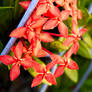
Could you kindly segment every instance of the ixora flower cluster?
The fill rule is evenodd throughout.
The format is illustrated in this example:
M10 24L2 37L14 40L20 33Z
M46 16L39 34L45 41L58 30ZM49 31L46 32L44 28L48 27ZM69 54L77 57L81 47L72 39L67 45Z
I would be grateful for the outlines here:
M84 28L81 28L79 31L77 27L78 25L78 19L81 19L82 17L81 11L78 9L77 8L77 0L39 0L38 4L30 17L27 21L25 25L22 27L17 28L11 32L10 37L20 38L18 39L20 39L17 45L13 46L11 49L11 50L14 54L14 56L4 55L0 56L0 61L6 65L12 65L12 67L10 71L10 78L12 82L14 80L19 76L20 72L20 66L23 66L24 69L32 68L36 71L38 75L33 79L31 87L33 87L39 85L42 81L44 79L50 83L56 85L56 80L54 79L62 75L64 72L65 67L70 68L68 69L76 70L79 68L75 61L71 60L70 58L72 54L76 54L78 50L79 46L78 40L80 40L80 37L88 30ZM41 42L50 42L54 41L54 38L51 36L57 36L65 38L65 40L63 44L65 46L70 46L70 47L63 57L57 55L47 50L46 48L42 47ZM32 56L39 57L43 57L47 55L48 52L52 61L52 62L49 63L44 67L39 63L34 60ZM68 28L64 23L63 21L67 20L69 16L70 17L72 18L72 29L71 34L68 34ZM24 1L20 2L20 5L26 10L31 2L32 1ZM50 30L56 28L54 27L58 27L58 30L60 34L57 34L44 31L45 30ZM57 64L58 66L54 74L51 73L50 70L52 68ZM25 43L25 40L28 41L29 45ZM60 6L63 9L61 10L60 11Z

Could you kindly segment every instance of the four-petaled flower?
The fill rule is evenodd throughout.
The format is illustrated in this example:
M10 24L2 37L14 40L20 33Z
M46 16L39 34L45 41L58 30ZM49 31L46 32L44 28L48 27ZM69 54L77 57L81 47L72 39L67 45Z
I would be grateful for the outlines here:
M72 47L69 49L68 54L70 54L71 57L71 54L74 54L72 53L76 54L78 50L79 46L78 40L80 40L80 37L88 30L84 28L83 28L79 30L79 34L77 36L75 32L74 34L75 31L72 31L72 35L68 36L67 37L63 44L64 46L68 46L72 43L73 43Z
M41 15L47 13L49 11L52 15L56 16L60 16L60 12L58 8L55 6L54 6L53 2L55 1L53 0L40 0L38 4L38 6L36 12L37 15Z
M52 18L47 21L43 27L44 30L47 30L55 28L57 25L58 27L58 29L60 33L61 34L65 37L68 36L68 30L67 26L62 22L67 19L70 14L70 11L66 10L63 10L60 15L59 17Z
M8 55L1 55L0 57L0 61L6 65L12 65L12 67L10 71L10 77L11 81L15 80L20 74L20 67L21 65L25 68L23 69L27 69L31 67L32 67L36 70L40 70L40 68L36 68L41 66L39 65L41 64L39 64L31 58L27 57L22 57L23 51L23 46L21 41L19 41L19 42L15 48L13 49L14 55L13 57ZM37 67L35 67L36 65Z
M55 78L56 78L62 75L64 72L65 67L66 67L72 70L76 70L79 69L79 68L76 62L66 57L66 54L63 59L62 57L61 57L57 55L53 54L51 55L50 56L52 60L52 62L50 62L47 66L48 69L50 69L57 64L59 65L56 70L54 74ZM69 57L69 56L68 55L68 57Z
M37 71L38 75L33 79L31 87L33 87L39 85L42 81L44 79L48 81L50 83L54 85L56 85L56 81L54 75L50 72L48 71L48 67L46 66L45 70L43 67L42 71L38 72Z

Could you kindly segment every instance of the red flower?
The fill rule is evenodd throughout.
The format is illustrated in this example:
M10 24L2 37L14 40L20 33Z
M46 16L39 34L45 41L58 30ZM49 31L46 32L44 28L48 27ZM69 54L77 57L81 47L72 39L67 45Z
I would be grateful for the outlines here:
M4 55L0 56L0 61L6 65L8 65L12 64L12 67L10 71L10 78L12 82L14 80L19 76L20 72L20 65L21 65L26 69L30 67L33 67L33 60L30 58L21 58L23 53L23 46L20 40L19 42L15 48L14 50L13 48L14 53L14 57L8 55Z
M38 75L33 79L31 87L32 87L36 86L40 84L45 77L45 81L46 80L50 83L56 85L56 81L54 76L49 72L48 71L47 69L43 69L42 71L38 72Z
M79 69L79 68L75 61L71 60L70 59L66 57L66 56L65 54L65 59L64 59L61 57L57 55L54 55L54 54L50 56L52 60L52 62L51 62L47 65L47 69L51 69L53 67L57 64L59 64L59 65L56 70L54 74L55 78L56 78L62 75L64 72L65 67L66 67L72 70L76 70Z
M26 27L21 27L16 29L9 35L12 37L20 38L25 36L28 40L30 43L30 48L32 52L33 55L37 56L38 53L41 49L41 41L46 42L51 42L55 40L50 36L52 35L45 33L40 33L41 31L41 27L35 29L35 31L33 31L30 29Z
M47 64L46 69L46 70L50 70L52 68L57 64L59 64L59 65L56 70L54 74L55 78L56 78L62 75L64 72L65 67L69 68L70 69L75 70L79 69L79 68L75 61L71 60L70 57L71 57L70 54L69 55L67 50L67 54L66 52L63 59L61 56L56 55L44 48L43 49L50 54L50 57L52 61L51 62Z
M74 1L75 0L55 0L56 4L62 7L64 6L65 10L67 10L72 11L71 6ZM72 12L71 13L72 15Z
M30 4L32 2L30 1L23 1L18 3L26 10Z
M65 11L62 11L60 16L58 17L52 18L47 21L43 27L44 30L47 30L55 28L57 25L58 27L58 29L61 34L66 37L68 34L68 30L67 26L62 22L67 19L70 13L71 12L67 10L63 10Z
M38 5L36 13L38 14L36 15L41 15L46 13L48 11L55 16L60 16L60 12L58 8L53 5L53 1L55 0L40 0Z
M26 27L23 27L17 28L11 32L10 37L21 38L22 37L27 37L29 40L29 35L30 37L30 39L34 37L35 34L34 29L35 29L42 26L47 20L48 18L41 17L35 20L33 22L31 17L26 24ZM25 36L25 35L26 35L27 36Z
M76 54L78 50L79 46L78 40L80 40L80 37L88 30L83 28L79 30L79 34L78 35L74 34L72 36L68 36L64 42L63 45L68 46L73 42L73 44L68 53L71 54L73 53ZM70 56L71 56L71 55L70 54Z

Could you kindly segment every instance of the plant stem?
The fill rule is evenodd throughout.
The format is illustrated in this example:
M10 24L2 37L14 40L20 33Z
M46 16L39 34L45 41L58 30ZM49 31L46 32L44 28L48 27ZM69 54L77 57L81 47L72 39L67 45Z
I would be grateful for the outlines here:
M41 33L46 33L54 36L63 37L65 38L66 37L60 34L51 33L47 32L43 32Z

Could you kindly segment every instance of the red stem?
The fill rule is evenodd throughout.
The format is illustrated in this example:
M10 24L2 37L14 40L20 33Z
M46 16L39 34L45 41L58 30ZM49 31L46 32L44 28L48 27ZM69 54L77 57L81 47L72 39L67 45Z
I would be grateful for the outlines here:
M42 47L43 51L44 50L51 55L54 54L45 48L43 47Z
M23 39L21 39L22 42L25 48L28 49Z
M62 37L66 38L66 37L60 34L51 33L47 32L42 32L40 33L45 33L55 36Z

